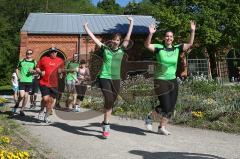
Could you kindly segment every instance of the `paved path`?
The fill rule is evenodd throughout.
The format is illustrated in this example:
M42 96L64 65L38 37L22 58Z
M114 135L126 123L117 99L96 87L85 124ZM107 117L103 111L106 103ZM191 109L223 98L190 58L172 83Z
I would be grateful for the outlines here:
M23 118L16 115L16 119L28 129L32 135L39 139L43 143L52 149L56 155L50 158L79 159L160 159L240 159L240 136L236 135L213 131L173 126L169 126L169 130L173 133L169 136L165 136L152 132L145 131L144 122L140 120L132 120L122 119L118 117L113 117L111 121L111 135L109 139L102 139L99 124L102 120L104 116L98 116L84 120L64 120L55 116L54 119L55 123L49 124L41 123L34 117L38 116L33 112L27 112L28 117ZM154 131L157 132L157 123L154 123Z

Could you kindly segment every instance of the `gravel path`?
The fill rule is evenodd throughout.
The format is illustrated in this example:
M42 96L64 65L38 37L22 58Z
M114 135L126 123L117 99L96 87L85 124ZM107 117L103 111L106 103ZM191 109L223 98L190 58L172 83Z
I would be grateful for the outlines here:
M37 118L37 114L33 111L28 111L26 117L15 116L15 119L27 128L33 136L37 138L42 143L51 149L56 154L49 158L80 159L111 159L115 158L120 159L240 159L240 135L231 134L213 131L182 127L170 125L169 128L173 135L167 136L160 135L156 133L157 129L157 123L154 123L154 132L149 132L145 130L144 121L138 120L128 120L117 117L113 117L111 121L111 135L109 139L103 139L101 136L101 131L99 123L103 120L103 116L96 112L91 118L83 120L64 120L60 118L55 114L53 118L54 123L50 124L41 123ZM66 112L66 116L73 115L72 113ZM83 115L80 112L77 116Z

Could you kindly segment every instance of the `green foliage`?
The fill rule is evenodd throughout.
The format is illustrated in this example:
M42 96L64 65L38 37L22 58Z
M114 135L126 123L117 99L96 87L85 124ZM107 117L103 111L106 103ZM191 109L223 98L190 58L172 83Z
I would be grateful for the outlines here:
M186 108L190 111L194 110L195 111L199 110L203 111L212 112L240 112L240 98L239 87L233 86L223 86L218 84L213 81L192 81L188 82L185 82L180 88L181 95L179 96L178 101L178 106L182 108Z
M138 6L142 3L135 3L137 2L133 0L133 1L128 3L126 7L124 9L124 14L129 15L133 14L134 15L138 14L139 12L139 10L138 9L142 7Z
M224 49L229 47L239 47L240 41L240 14L235 14L240 12L240 7L239 3L235 0L217 0L219 1L211 0L207 1L203 0L193 0L189 1L183 0L184 1L174 0L145 0L140 3L136 3L132 2L127 5L125 9L125 14L133 14L152 15L159 23L159 27L158 31L162 32L167 29L173 30L175 34L175 41L178 42L186 41L189 37L189 20L195 20L197 23L197 29L196 34L195 45L199 47L206 47L209 54L215 54L213 53L222 54ZM155 36L161 39L163 35L158 32Z
M5 90L11 90L12 88L12 86L10 85L3 85L5 86L0 86L0 91Z
M0 103L6 103L7 101L8 100L2 97L0 97Z
M193 81L191 84L191 87L194 94L198 94L200 92L205 95L207 96L210 95L218 89L219 87L215 81L208 82L204 82L200 81L202 82L197 81Z
M14 38L10 36L13 28L9 22L9 20L1 14L0 15L0 47L0 70L0 85L6 85L10 83L10 80L12 71L9 71L13 69L13 65L15 62L16 56L17 55L13 53L16 52L17 49L15 45L14 47Z
M100 10L99 10L94 6L93 6L90 0L53 0L55 1L48 0L48 6L44 1L46 11L49 12L66 13L96 13L104 13Z
M130 16L130 14L143 15L153 15L151 16L155 15L153 13L155 9L155 6L148 0L143 0L143 1L139 3L133 2L131 2L125 7L124 12L125 14L129 14Z
M115 0L103 0L97 4L97 7L105 11L105 13L110 14L123 14L123 10L118 3L117 4Z
M101 66L102 68L102 63L103 61L99 54L100 54L100 50L93 52L90 53L89 68L91 79L92 81L96 80L97 76L98 77Z
M173 119L174 123L188 125L194 127L198 127L219 130L223 131L239 133L240 131L239 118L240 120L240 99L239 86L224 86L216 84L214 81L210 81L206 80L207 81L189 81L180 86L179 94L176 109L175 115ZM194 117L192 112L200 112L202 115L202 117Z

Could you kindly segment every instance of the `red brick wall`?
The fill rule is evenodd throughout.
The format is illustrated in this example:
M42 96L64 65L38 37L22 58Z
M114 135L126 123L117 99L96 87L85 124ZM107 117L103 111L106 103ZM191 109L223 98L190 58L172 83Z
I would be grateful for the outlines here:
M61 51L67 58L68 59L72 58L72 54L76 52L78 52L78 42L79 36L75 35L30 35L24 32L22 32L20 36L21 40L20 47L20 54L19 58L21 59L25 57L25 53L27 49L32 49L34 54L33 57L34 59L38 60L42 54L44 52L51 47L55 47ZM86 43L86 37L84 36L80 38L80 56L85 59L89 57L88 53L95 49L95 45L92 40L89 40L87 44Z

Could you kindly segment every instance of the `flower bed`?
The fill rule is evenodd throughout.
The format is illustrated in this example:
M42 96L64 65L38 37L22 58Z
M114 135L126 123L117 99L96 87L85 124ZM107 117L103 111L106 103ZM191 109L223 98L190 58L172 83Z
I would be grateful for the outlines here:
M37 145L36 144L35 146L36 142L34 138L34 143L31 143L32 140L24 129L12 119L9 119L9 116L4 114L0 114L0 159L39 159L39 158L43 159L47 158L47 154L43 154L45 155L39 153L39 150ZM25 136L27 136L28 140L29 141L24 140ZM18 135L21 134L21 136Z
M188 125L194 127L205 128L223 131L227 132L240 133L240 86L228 86L220 85L215 82L211 80L205 80L195 80L187 81L180 86L178 100L176 108L176 113L172 121L176 124L181 124Z
M8 100L2 97L0 97L0 107L3 106L4 106L4 105L7 101Z
M183 82L179 87L179 93L175 111L174 116L172 119L172 123L195 127L204 128L236 133L240 133L240 86L223 86L218 84L214 81L201 78L195 78L195 79ZM129 78L121 83L121 90L113 112L116 116L117 115L124 117L128 117L140 119L144 119L149 112L154 108L152 107L159 105L158 99L153 93L153 79L145 79L141 76L137 76L139 77ZM103 106L103 97L101 91L92 89L92 93L95 95L91 97L91 92L88 92L89 96L92 100L86 98L84 103L89 107L99 110L102 110Z

